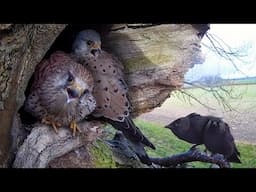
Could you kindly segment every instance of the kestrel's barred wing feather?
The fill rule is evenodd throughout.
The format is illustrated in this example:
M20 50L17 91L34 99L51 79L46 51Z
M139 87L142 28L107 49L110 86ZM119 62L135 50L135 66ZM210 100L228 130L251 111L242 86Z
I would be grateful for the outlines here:
M36 66L35 71L33 75L33 82L30 89L30 93L26 99L24 106L25 111L29 112L31 114L37 118L40 119L47 115L47 110L41 103L42 99L40 97L40 90L39 90L42 83L43 82L47 79L48 75L48 69L47 69L50 64L48 60L46 59L44 60L43 60Z
M24 106L25 111L26 111L31 114L38 119L41 119L42 117L47 115L47 111L46 110L40 103L40 98L38 94L37 90L32 90L31 88L31 91L27 98L26 98Z

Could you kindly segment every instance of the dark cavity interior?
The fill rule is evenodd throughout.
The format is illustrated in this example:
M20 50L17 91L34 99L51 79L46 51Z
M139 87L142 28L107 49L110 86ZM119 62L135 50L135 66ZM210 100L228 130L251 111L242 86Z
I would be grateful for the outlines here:
M81 31L87 29L93 29L95 30L103 37L108 34L109 31L112 25L113 24L69 24L59 35L56 39L43 58L43 59L47 59L54 52L60 50L69 53L71 52L72 44L72 43L75 39L76 35ZM20 114L21 122L24 124L32 124L38 121L38 120L34 118L31 114L27 113L24 109L24 105L19 109L18 113ZM25 96L27 97L29 93L33 80L33 74L29 81L27 87L25 91Z

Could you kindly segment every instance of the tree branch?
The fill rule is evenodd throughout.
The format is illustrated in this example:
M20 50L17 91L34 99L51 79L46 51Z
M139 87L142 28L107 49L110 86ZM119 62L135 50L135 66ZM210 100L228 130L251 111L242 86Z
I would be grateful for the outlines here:
M99 123L94 121L90 122L83 121L78 124L82 132L76 134L76 137L72 136L72 132L67 128L59 128L57 135L52 128L48 126L40 124L36 124L33 128L30 134L19 149L16 155L13 165L14 168L43 168L47 167L50 161L67 153L82 146L92 142L101 134L98 130L99 126Z
M211 157L202 152L200 152L197 148L193 148L193 146L190 150L184 153L179 154L170 156L169 157L159 158L152 157L150 158L152 162L158 165L166 167L176 166L177 165L183 163L195 161L199 161L203 162L216 164L221 168L230 168L230 164L229 163L225 161L223 157L221 159L219 156L215 156Z

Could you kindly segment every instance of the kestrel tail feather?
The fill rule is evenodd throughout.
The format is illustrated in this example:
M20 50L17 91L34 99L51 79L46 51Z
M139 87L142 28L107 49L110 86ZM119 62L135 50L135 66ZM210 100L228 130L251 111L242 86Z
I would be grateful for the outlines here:
M148 165L151 165L152 163L144 148L146 146L150 147L153 149L155 149L155 147L141 132L134 124L130 117L126 117L124 122L120 122L111 120L110 119L106 119L106 122L110 123L115 129L122 131L122 132L129 142L130 143L133 150L137 155L141 162Z
M105 120L112 125L115 128L123 132L126 137L127 138L132 141L134 142L138 142L142 143L146 146L151 147L149 148L155 149L155 147L149 140L136 126L130 117L126 117L125 120L126 121L121 122L115 121L108 119Z

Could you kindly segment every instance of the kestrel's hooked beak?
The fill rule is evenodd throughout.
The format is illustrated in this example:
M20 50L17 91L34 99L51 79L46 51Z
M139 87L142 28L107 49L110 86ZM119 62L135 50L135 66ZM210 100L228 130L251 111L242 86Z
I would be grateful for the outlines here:
M91 47L91 52L93 55L94 56L99 56L97 55L101 53L101 43L99 42L95 42L91 45L90 49Z
M83 90L80 86L79 84L75 83L73 83L73 84L67 87L67 92L69 96L69 98L78 98L82 95L83 91Z

